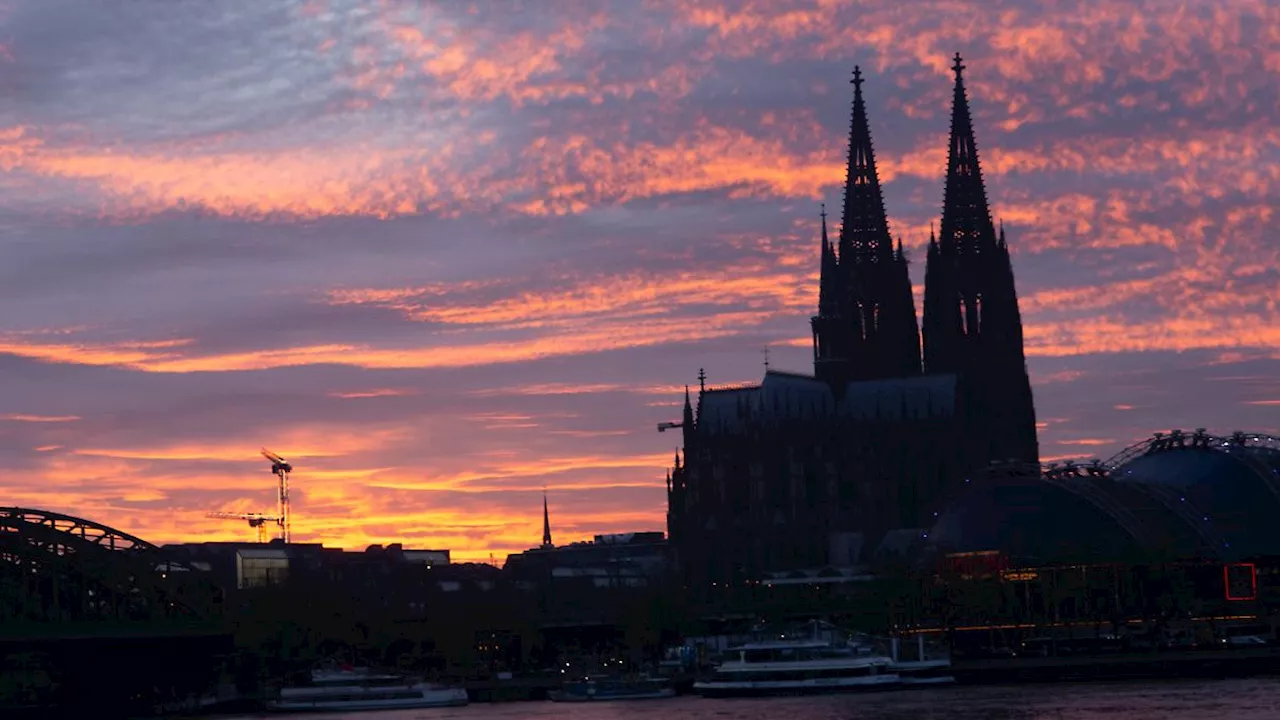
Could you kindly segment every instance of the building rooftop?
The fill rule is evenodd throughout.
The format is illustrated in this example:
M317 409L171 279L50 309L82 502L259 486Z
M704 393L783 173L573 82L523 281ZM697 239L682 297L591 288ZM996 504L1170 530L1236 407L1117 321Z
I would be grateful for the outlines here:
M839 398L827 383L812 376L769 369L760 384L707 390L700 394L697 423L699 432L712 434L737 432L751 426L777 424L794 421L838 417L854 420L912 420L952 416L955 410L956 376L944 374L848 383Z

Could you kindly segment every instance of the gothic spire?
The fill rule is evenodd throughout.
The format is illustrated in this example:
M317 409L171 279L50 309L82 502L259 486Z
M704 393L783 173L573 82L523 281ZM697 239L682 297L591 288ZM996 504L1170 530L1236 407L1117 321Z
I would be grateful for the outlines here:
M964 389L966 420L976 463L1016 459L1034 463L1038 457L1034 403L1026 367L1021 322L1014 277L1003 231L998 235L988 207L963 77L964 66L958 52L953 67L955 78L952 118L941 227L935 243L931 237L925 274L924 365L927 372L956 374Z
M890 237L881 189L876 168L868 120L861 87L863 81L859 66L855 66L851 82L854 86L854 91L842 225L839 248L841 263L857 263L890 260L892 253L892 241Z
M544 522L542 544L542 548L553 548L551 532L549 521L549 515L545 490L543 494L544 506Z
M839 295L839 282L837 258L828 238L825 207L825 202L820 213L821 221L821 253L819 303L819 315L833 315L838 311Z
M691 401L689 386L685 385L685 395L681 425L682 431L682 437L686 453L690 450L695 440L695 434L696 422L693 407Z
M995 234L986 197L963 76L964 65L958 52L953 67L955 78L949 152L940 240L941 249L945 252L967 255L990 249L995 243Z
M834 382L843 377L847 359L848 331L842 322L842 312L848 301L849 289L846 283L847 274L843 272L827 232L825 203L821 212L821 257L818 313L810 319L813 332L815 375L821 379Z

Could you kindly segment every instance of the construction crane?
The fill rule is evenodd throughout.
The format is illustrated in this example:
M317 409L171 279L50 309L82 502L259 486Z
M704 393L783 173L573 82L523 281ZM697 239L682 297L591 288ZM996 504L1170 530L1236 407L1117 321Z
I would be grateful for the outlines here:
M209 512L206 517L218 519L234 519L247 521L250 527L257 529L258 543L266 543L266 525L271 522L283 527L282 517L257 513Z
M289 475L293 468L284 458L264 448L261 451L261 455L272 463L271 472L279 478L278 493L278 513L281 530L281 538L285 543L289 543L291 538L289 487Z

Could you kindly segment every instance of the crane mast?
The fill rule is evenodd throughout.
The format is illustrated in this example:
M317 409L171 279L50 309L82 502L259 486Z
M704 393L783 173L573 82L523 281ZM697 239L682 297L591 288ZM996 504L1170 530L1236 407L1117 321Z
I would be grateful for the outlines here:
M271 472L278 477L277 498L277 511L275 515L258 513L214 512L207 513L206 517L221 519L234 519L247 521L249 526L257 530L259 544L266 541L266 523L275 523L280 529L280 539L285 543L289 543L291 539L289 485L289 475L292 471L292 465L279 455L264 448L260 451L262 456L271 462Z
M289 487L289 475L293 469L290 463L277 454L263 448L260 454L271 462L271 472L278 477L278 515L280 519L281 538L286 544L290 542L291 536Z

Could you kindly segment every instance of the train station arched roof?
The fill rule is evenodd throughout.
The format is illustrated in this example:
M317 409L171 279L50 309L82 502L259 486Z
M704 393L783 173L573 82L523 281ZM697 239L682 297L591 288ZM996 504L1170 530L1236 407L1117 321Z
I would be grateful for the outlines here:
M1019 564L1130 561L1196 557L1229 560L1280 553L1280 439L1265 434L1242 433L1220 436L1201 431L1160 433L1129 447L1110 460L1046 465L1001 465L975 475L941 512L928 537L933 550L943 553L999 550Z

